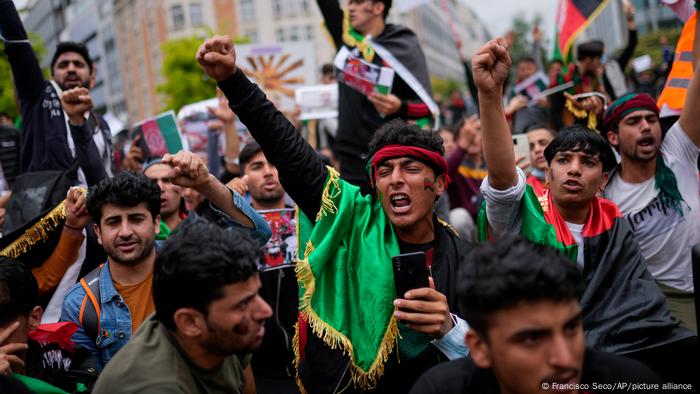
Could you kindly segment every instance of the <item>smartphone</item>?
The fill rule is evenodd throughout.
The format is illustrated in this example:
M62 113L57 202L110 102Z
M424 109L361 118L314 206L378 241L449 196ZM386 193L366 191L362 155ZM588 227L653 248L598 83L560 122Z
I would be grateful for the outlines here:
M520 157L524 157L524 160L519 163L519 165L522 164L528 166L530 165L530 148L528 139L527 134L517 134L512 136L513 143L516 161Z
M429 283L428 279L429 275L426 260L425 252L416 252L414 253L401 254L392 258L392 262L394 274L394 279L397 297L402 299L407 291L414 289L429 287Z

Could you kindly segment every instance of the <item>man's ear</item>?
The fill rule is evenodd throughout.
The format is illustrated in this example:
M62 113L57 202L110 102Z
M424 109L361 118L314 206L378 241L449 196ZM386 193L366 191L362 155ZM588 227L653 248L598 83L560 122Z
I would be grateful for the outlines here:
M469 353L475 364L480 368L489 369L492 365L492 361L489 347L486 339L479 334L474 329L470 329L465 336L465 343L469 349Z
M177 331L187 337L197 337L207 330L206 319L202 313L193 308L180 308L175 311L173 318Z
M159 213L155 218L154 221L155 229L155 233L156 235L160 233L160 226L161 218Z
M386 5L384 2L378 1L373 3L372 8L373 13L375 16L380 15L378 16L383 16L384 10L385 12Z
M35 306L31 311L28 318L28 325L30 330L36 329L39 325L41 321L43 315L43 311L41 307L42 306Z
M547 184L551 184L551 178L550 180L551 174L551 170L548 164L546 167L545 165L545 179Z
M436 176L435 189L436 195L439 196L443 194L446 190L447 186L447 174L442 174L437 177Z
M613 132L614 131L608 131L607 134L607 139L610 144L615 147L618 147L619 145L619 138L618 134Z
M94 223L93 226L94 231L96 235L98 243L101 245L103 245L101 237L101 233L100 226L96 223Z
M609 172L604 172L603 171L601 184L599 188L599 193L603 193L606 187L609 180Z
M93 89L96 85L97 65L96 63L93 63L92 68L90 75L89 85L89 89Z

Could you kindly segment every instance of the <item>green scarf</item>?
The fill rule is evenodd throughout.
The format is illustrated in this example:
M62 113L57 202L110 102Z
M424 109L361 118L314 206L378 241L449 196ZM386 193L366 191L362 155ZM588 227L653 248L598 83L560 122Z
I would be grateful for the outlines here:
M661 154L658 154L657 157L655 177L655 189L659 191L660 199L663 200L669 201L671 206L683 216L682 202L685 203L685 202L678 188L677 181L674 173L666 164Z
M67 392L41 380L19 374L13 374L12 377L18 380L24 384L32 393L39 394L68 394Z
M323 191L321 207L315 219L315 224L297 208L298 257L296 270L299 287L299 310L313 333L333 349L341 349L350 356L352 377L356 386L363 388L373 388L383 374L385 363L392 352L398 337L398 328L393 314L395 294L392 265L386 263L400 253L398 239L390 222L379 203L370 195L362 196L359 188L339 179L338 172L329 167L329 174ZM300 365L298 326L294 341L296 366Z
M160 225L158 234L156 234L156 240L165 240L169 237L172 232L170 228L167 225L164 220L160 220Z

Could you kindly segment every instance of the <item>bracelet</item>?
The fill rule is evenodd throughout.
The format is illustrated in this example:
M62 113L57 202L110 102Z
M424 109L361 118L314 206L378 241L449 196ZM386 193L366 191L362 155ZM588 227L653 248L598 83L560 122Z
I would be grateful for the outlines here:
M73 230L82 232L83 228L74 227L69 225L66 223L64 223L64 227L69 228L67 229L71 229Z

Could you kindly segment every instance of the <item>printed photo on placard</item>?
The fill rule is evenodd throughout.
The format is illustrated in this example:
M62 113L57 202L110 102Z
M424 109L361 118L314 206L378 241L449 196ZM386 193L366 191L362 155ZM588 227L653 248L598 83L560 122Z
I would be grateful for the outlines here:
M297 247L296 228L293 208L284 208L286 209L264 210L258 211L264 218L271 228L271 236L264 248L264 261L262 271L267 271L287 267L294 266L294 258Z

